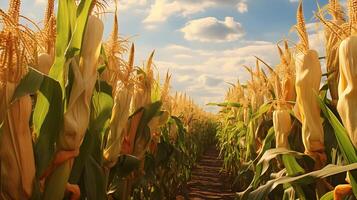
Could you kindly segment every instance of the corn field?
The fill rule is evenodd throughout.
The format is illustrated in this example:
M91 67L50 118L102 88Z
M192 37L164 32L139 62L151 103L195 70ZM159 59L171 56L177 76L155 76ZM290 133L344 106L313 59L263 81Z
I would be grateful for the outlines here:
M222 107L219 117L219 122L217 134L221 155L224 159L224 169L231 174L233 186L237 192L237 199L318 199L322 200L333 199L337 200L357 198L357 185L355 181L356 157L356 116L353 108L357 91L354 86L357 79L354 70L356 52L354 52L353 42L355 38L357 7L357 0L347 0L347 13L338 0L330 0L327 5L319 6L315 14L318 23L324 30L326 55L318 55L317 51L310 47L303 11L303 1L299 3L296 13L296 24L294 28L297 34L299 41L295 44L289 40L284 39L277 43L277 51L280 56L280 63L272 67L257 56L256 66L244 66L250 75L251 79L245 83L238 82L232 85L226 94L224 103L212 104ZM322 75L322 59L326 64L327 72ZM326 76L326 81L321 79Z
M133 43L119 34L117 1L112 4L103 0L48 0L44 14L43 25L39 26L28 17L21 15L21 0L8 0L8 10L0 10L0 199L9 200L31 199L36 200L86 199L93 200L196 199L187 197L187 188L192 177L192 171L199 168L198 161L216 155L213 150L205 154L208 146L216 145L223 164L216 176L228 177L228 183L237 200L288 200L292 199L309 200L351 200L357 198L357 73L354 68L357 63L357 0L347 0L346 7L338 0L329 0L328 5L319 5L314 14L318 24L323 28L326 55L320 55L311 46L303 12L303 1L299 2L296 12L296 24L293 28L299 38L296 43L286 39L277 42L276 50L280 58L278 64L272 65L257 57L255 66L243 65L250 77L249 81L231 84L224 98L224 102L207 104L221 109L217 114L207 112L185 93L171 91L171 73L159 74L155 69L155 50L150 54L143 66L136 66L136 51ZM114 18L109 38L104 37L104 15ZM116 5L114 15L104 12L109 5ZM23 21L34 26L24 26ZM207 196L203 199L217 199ZM323 64L327 71L323 73Z
M154 73L153 65L154 51L149 57L146 64L141 67L134 65L135 49L133 44L118 35L118 19L115 13L112 34L107 41L102 40L104 26L100 14L107 4L103 1L84 0L80 1L70 0L48 1L43 28L37 26L33 30L21 24L21 19L29 20L20 14L21 4L20 0L10 0L8 11L0 10L1 27L0 46L1 61L0 78L1 125L0 150L0 199L162 199L172 199L181 185L187 181L190 175L190 169L205 145L210 143L215 130L214 115L205 112L183 93L170 94L170 73L166 74L164 82L160 83L160 76ZM55 15L55 6L57 2L57 15Z

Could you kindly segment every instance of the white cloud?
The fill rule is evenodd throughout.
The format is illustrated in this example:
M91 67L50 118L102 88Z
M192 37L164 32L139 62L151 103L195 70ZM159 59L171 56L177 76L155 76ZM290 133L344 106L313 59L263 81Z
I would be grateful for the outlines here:
M124 9L122 10L130 8L134 6L142 6L147 5L148 1L146 0L119 0L119 3L118 8L120 9Z
M202 106L210 102L222 102L226 91L229 86L226 82L234 82L238 79L243 83L251 77L241 65L255 66L255 60L254 56L257 56L265 61L271 66L278 64L279 60L276 44L268 41L241 41L241 46L220 51L218 50L193 49L189 47L174 44L158 51L165 53L164 57L166 61L160 61L155 63L163 74L169 68L171 73L173 73L173 91L184 91ZM320 56L324 56L324 48L323 44L324 40L322 31L312 32L317 29L311 29L309 36L310 48L317 50ZM205 107L206 110L216 110L213 108ZM323 71L326 71L325 66L322 62ZM175 55L188 55L178 57Z
M248 6L245 0L219 0L221 1L213 0L156 0L151 6L149 14L143 21L146 24L155 24L166 21L170 17L174 15L187 16L200 12L202 12L210 8L219 6L223 6L236 7L239 12L244 13L248 11Z
M236 40L240 38L244 35L244 32L241 24L235 21L233 17L226 17L224 21L221 21L213 17L206 17L208 18L203 18L189 21L181 30L184 34L184 38L187 40L194 41L194 40L204 42L223 42L232 41Z
M238 79L244 81L248 79L249 75L242 66L244 64L250 66L254 66L255 62L254 54L274 66L278 61L278 57L276 45L270 42L262 41L245 41L241 47L237 47L220 51L218 50L213 50L193 49L185 46L177 45L170 45L157 51L164 53L165 60L154 62L162 74L168 70L174 75L172 85L174 91L184 91L202 106L210 102L222 102L228 85L226 82L234 82ZM215 108L205 107L207 111ZM177 57L177 55L186 55L188 56Z
M246 2L240 2L237 4L237 8L238 12L243 13L249 12L248 11L248 6Z

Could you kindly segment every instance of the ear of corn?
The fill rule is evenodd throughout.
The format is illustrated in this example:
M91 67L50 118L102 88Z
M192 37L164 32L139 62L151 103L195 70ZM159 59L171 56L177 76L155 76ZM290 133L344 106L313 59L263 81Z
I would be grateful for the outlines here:
M120 154L122 148L122 144L124 137L124 129L127 124L129 117L129 112L130 104L132 99L132 95L133 85L125 86L118 82L116 93L114 97L114 103L110 125L110 130L106 147L104 151L104 157L108 163L108 166L111 167L116 163L117 159Z
M288 139L291 127L291 120L289 112L286 110L277 110L273 112L273 120L274 128L276 136L276 147L279 148L289 148Z
M353 31L352 31L350 36L342 41L339 47L339 69L340 73L339 80L338 91L339 99L337 105L337 109L341 117L343 123L355 147L357 146L357 125L356 116L357 116L353 110L357 96L356 83L356 71L355 63L357 58L355 50L355 45L357 45L357 37ZM348 6L350 24L352 27L356 25L357 21L356 17L357 13L357 1L349 0L348 2Z
M297 96L296 97L296 107L298 111L297 115L302 124L302 137L305 148L305 153L314 156L320 163L322 166L326 159L319 155L324 155L324 134L322 126L322 121L320 117L320 108L315 97L319 90L322 72L317 52L309 49L302 7L302 3L300 2L298 11L297 20L298 20L297 29L302 43L300 44L297 55L295 56L296 76L296 84L295 84Z
M296 47L294 56L285 39L283 48L278 47L281 62L274 68L256 56L256 67L245 66L251 78L245 85L238 82L228 89L224 103L216 104L223 107L221 112L214 116L205 112L185 93L170 94L171 76L168 72L162 85L153 63L154 51L143 68L134 68L134 45L130 51L128 62L124 59L128 42L119 36L117 12L114 17L113 31L108 41L102 46L103 24L96 16L101 16L108 1L104 0L58 0L58 18L54 16L55 9L54 0L48 0L43 29L37 32L20 24L20 0L10 0L8 13L0 10L0 199L117 199L148 199L174 199L177 188L187 182L191 168L205 146L212 142L218 121L217 138L226 171L236 179L234 188L247 189L237 196L249 199L263 199L284 194L283 199L306 199L314 192L319 200L333 195L333 191L321 198L323 192L320 188L335 182L328 179L316 182L316 187L301 187L307 178L319 178L349 170L349 186L337 186L334 191L335 199L340 199L347 194L357 195L357 184L354 177L357 165L343 166L335 170L329 167L306 174L304 172L319 169L328 161L339 165L354 162L357 157L353 146L357 147L357 115L354 111L357 94L355 87L357 77L355 72L357 36L357 0L348 0L348 23L338 0L331 0L316 16L325 27L326 55L328 82L321 89L320 95L325 100L315 101L320 88L322 73L318 53L310 49L301 0L298 8L296 29L300 42ZM334 129L339 149L324 144L324 135L334 135L327 128L331 125ZM337 110L344 127L327 107L333 107L337 101ZM327 120L323 127L318 101ZM307 156L315 159L315 167L310 166ZM295 102L294 112L297 119L291 117L291 105ZM284 181L283 190L272 190ZM300 125L297 120L301 121L303 138L299 138ZM325 153L331 149L331 159L327 159ZM32 102L36 104L31 122ZM261 63L268 67L268 73L262 69ZM267 163L274 157L278 157L277 162ZM27 69L30 65L42 73ZM331 17L325 19L326 8ZM330 89L332 102L326 93ZM304 157L297 162L296 155ZM266 196L270 191L274 191L274 195ZM34 79L34 85L26 85ZM309 156L298 153L303 150Z
M12 83L7 83L5 94L7 103L6 102L6 107L2 107L2 109L5 113L0 143L0 153L1 175L2 183L0 193L0 197L3 199L26 199L31 196L35 175L35 168L32 140L29 124L31 113L31 99L28 95L20 98L17 101L10 105L9 103L16 85Z
M296 87L297 95L296 102L300 115L300 119L303 125L303 139L306 150L307 153L318 152L323 152L324 148L324 136L322 126L322 122L320 116L320 109L315 97L319 89L321 77L321 67L318 58L317 52L313 50L309 50L305 53L299 53L296 57L295 66L296 64Z
M103 23L97 17L91 16L88 18L87 28L84 35L84 42L82 46L82 50L78 65L74 61L72 67L74 77L74 81L66 112L64 116L64 133L59 141L61 147L65 150L71 150L78 149L82 141L88 125L90 110L90 101L97 76L96 69L100 52L102 36L104 28Z
M29 127L31 112L31 99L29 95L25 95L14 102L11 102L16 88L20 81L27 71L27 64L32 60L28 44L33 43L31 37L32 33L22 30L19 25L20 7L20 0L10 0L9 9L8 13L0 11L1 30L0 71L0 123L2 124L0 138L0 199L26 199L31 198L35 175L35 164L30 127Z
M356 107L355 103L357 98L357 91L356 87L357 81L357 74L355 64L357 60L355 49L355 47L357 44L357 36L351 36L346 39L342 41L339 48L340 68L340 74L338 90L339 98L337 108L341 117L343 123L355 147L357 147L357 115L354 109Z
M72 68L74 76L74 80L68 103L67 109L64 115L64 125L63 132L59 134L58 145L58 152L78 152L88 126L90 114L90 101L97 76L96 71L101 47L101 43L104 26L100 19L94 16L90 16L88 19L87 26L84 34L83 43L79 60L73 60L72 64ZM65 163L59 166L48 178L50 180L46 180L46 184L44 196L45 199L57 198L59 199L63 198L64 192L70 172L73 158L69 158Z

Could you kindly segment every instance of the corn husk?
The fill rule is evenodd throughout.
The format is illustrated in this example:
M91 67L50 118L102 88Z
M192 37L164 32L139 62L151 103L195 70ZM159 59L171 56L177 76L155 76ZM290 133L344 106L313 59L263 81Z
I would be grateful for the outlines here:
M339 98L337 105L337 109L339 113L343 123L355 147L357 147L357 113L355 112L357 96L357 73L356 69L357 55L355 49L357 42L357 36L354 35L349 37L342 41L339 50L339 55L340 67L339 65L340 74L338 90Z
M38 57L38 66L37 64L36 69L45 74L48 74L52 65L53 65L54 60L53 56L50 55L46 53L41 53Z
M276 148L284 148L288 149L289 147L288 136L289 136L292 124L291 122L291 118L288 110L275 110L273 113L273 124L275 132L276 138Z
M0 123L2 123L2 130L0 140L0 199L29 199L32 193L33 183L35 175L35 165L31 133L29 125L32 105L30 96L26 95L11 103L15 89L23 76L26 74L28 62L33 59L29 53L30 46L25 46L34 42L30 40L32 33L25 30L20 30L19 22L20 0L10 0L9 10L7 14L1 10L0 15L0 25L1 23L0 40L0 64Z
M29 123L31 115L31 98L27 95L19 99L12 104L9 104L15 89L15 84L8 82L5 89L1 91L4 98L0 101L6 101L6 103L2 103L1 110L5 111L4 116L4 120L3 129L0 141L0 152L1 186L0 195L1 199L28 199L32 193L33 182L35 175L35 166L31 132L30 130Z
M296 105L298 109L298 115L302 125L303 142L305 147L305 151L309 153L316 152L322 152L324 149L324 134L322 126L322 121L320 117L320 108L316 99L316 95L319 90L321 77L322 73L320 63L318 57L317 52L313 50L309 50L306 54L301 53L296 56L296 93L297 91Z
M165 111L163 111L161 115L157 116L156 115L153 119L152 118L148 124L149 129L150 127L150 133L151 131L152 135L155 133L156 133L156 136L159 136L160 131L160 127L161 127L166 124L169 118L169 112ZM153 138L157 141L158 141L158 138Z
M101 42L104 26L101 20L94 16L89 16L83 40L80 56L73 59L71 63L74 78L66 111L65 110L64 119L63 131L60 133L57 144L57 155L67 156L61 165L58 165L46 180L46 185L43 197L45 199L50 199L54 197L59 199L63 198L64 193L71 170L74 156L78 155L80 147L88 127L90 115L90 109L92 93L94 88L97 77L97 66L101 48ZM56 159L64 159L58 156L54 159L54 163L59 162Z
M65 150L74 150L79 149L88 126L90 114L90 108L91 98L97 76L97 71L96 73L98 59L100 54L101 46L101 41L104 28L103 24L100 19L94 16L90 16L84 36L81 54L78 65L76 61L72 61L72 68L74 76L74 80L66 112L64 116L64 130L59 139L59 148Z
M118 80L116 92L114 99L114 105L112 111L112 115L110 125L110 131L108 136L108 140L103 154L108 166L108 167L112 167L116 163L117 159L120 154L124 137L124 129L127 124L130 112L129 111L133 93L132 94L133 85L126 86L119 81Z
M318 160L315 164L315 168L320 168L326 160L326 157L324 151L324 134L322 124L322 120L320 117L320 108L316 98L319 91L322 73L320 64L318 54L315 50L310 50L308 38L306 30L302 7L302 2L300 2L297 14L297 23L296 28L301 41L297 48L297 53L295 57L296 75L295 88L296 86L296 102L294 110L296 115L302 124L302 137L305 148L305 153L314 157Z

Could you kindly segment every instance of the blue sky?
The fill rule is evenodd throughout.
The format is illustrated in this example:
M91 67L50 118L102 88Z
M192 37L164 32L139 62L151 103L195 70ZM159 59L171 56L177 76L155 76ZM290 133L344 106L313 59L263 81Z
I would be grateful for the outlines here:
M210 102L222 101L228 84L225 82L235 82L238 78L244 80L248 77L241 65L252 65L254 61L253 55L257 55L273 65L278 63L276 47L276 42L285 37L295 41L295 35L289 31L295 23L295 16L298 0L119 0L119 31L123 36L128 37L135 43L137 52L136 56L137 64L141 64L154 48L156 51L155 62L159 72L164 73L168 70L173 73L172 91L186 91L200 106ZM322 45L323 39L319 30L313 27L313 12L316 8L316 0L304 0L304 11L306 20L309 24L310 44L323 55ZM45 9L46 0L23 0L22 14L40 23ZM113 14L108 14L102 17L106 25L106 37L110 34ZM0 9L7 9L8 0L1 0ZM328 0L317 0L322 5L326 4ZM113 12L113 6L108 10Z

